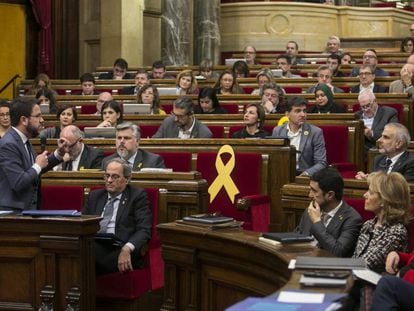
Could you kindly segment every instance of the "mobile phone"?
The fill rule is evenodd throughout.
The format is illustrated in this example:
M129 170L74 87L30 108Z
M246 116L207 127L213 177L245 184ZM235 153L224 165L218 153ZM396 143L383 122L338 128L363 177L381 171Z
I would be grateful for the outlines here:
M309 271L302 273L305 275L303 276L311 277L330 278L338 278L342 279L346 278L350 276L350 272L344 271L339 271L341 272L335 271L337 272L329 271Z

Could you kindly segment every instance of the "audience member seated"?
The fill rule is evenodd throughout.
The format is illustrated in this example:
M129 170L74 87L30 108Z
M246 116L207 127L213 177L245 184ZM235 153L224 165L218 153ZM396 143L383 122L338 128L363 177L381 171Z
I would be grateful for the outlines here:
M340 105L334 103L333 98L333 94L330 87L325 84L319 84L315 89L315 95L316 105L311 108L308 112L311 113L344 113L346 112L344 107Z
M137 103L140 104L150 104L151 106L151 114L167 115L166 114L166 112L162 109L160 107L160 99L159 95L158 90L154 85L150 84L146 84L141 87L137 95Z
M81 87L82 89L81 91L73 92L73 95L98 95L99 93L95 88L95 79L92 73L84 73L80 78Z
M375 83L375 75L371 65L361 65L359 71L359 75L360 84L352 87L350 91L352 93L359 93L366 89L370 90L374 93L384 93L388 92L387 88L379 85Z
M306 60L297 57L298 52L299 54L299 50L298 43L295 41L288 41L286 45L286 54L290 56L291 58L291 65L306 64Z
M256 48L253 46L246 46L244 49L244 53L245 61L249 66L258 64L257 63L256 60Z
M1 100L0 101L0 139L3 137L10 128L11 127L10 110L10 105L7 101Z
M245 94L244 90L240 87L235 76L232 71L226 70L225 69L220 75L217 81L213 87L217 90L217 94L225 95L234 94Z
M134 124L131 122L125 122L116 126L116 153L113 154L104 158L102 162L103 170L112 159L119 158L125 160L133 171L138 171L144 168L165 168L164 161L160 156L141 149L139 147L139 141L141 137L141 131L138 125Z
M301 78L301 76L300 75L292 74L291 69L291 58L290 56L286 54L282 54L282 55L277 56L276 61L277 68L282 70L282 78Z
M127 74L128 68L128 64L126 60L122 58L117 58L119 59L116 59L113 65L113 68L112 72L101 73L99 76L99 79L108 79L108 80L112 79L117 80L128 79L132 79L132 77L128 72Z
M340 257L351 257L354 251L362 223L362 219L358 212L350 206L342 199L344 186L344 182L340 174L335 168L327 167L311 176L309 196L311 200L310 204L303 214L299 225L294 231L306 235L312 235L315 239L319 247L328 251L334 255Z
M329 37L327 42L325 52L331 54L336 54L341 55L340 44L340 40L338 36L334 36L334 35Z
M233 64L232 69L232 71L235 77L238 78L248 78L250 74L249 68L247 63L244 61L237 61Z
M379 106L376 100L375 94L369 89L366 89L361 92L358 97L358 100L361 110L356 113L357 117L363 120L364 124L364 132L365 138L364 147L366 152L370 149L376 147L376 142L381 136L385 125L393 122L398 123L398 119L397 112L394 108L388 107L383 105Z
M272 83L276 84L272 72L267 68L263 68L265 69L261 69L256 76L256 78L259 88L253 90L251 94L253 95L257 95L260 94L260 90L264 84L267 84Z
M273 129L272 137L286 137L290 139L290 144L296 148L296 164L297 174L305 176L310 176L321 170L327 166L326 151L323 133L321 129L313 125L306 123L307 117L307 100L300 97L293 97L288 100L286 115L289 121Z
M414 96L414 86L413 88L414 79L413 75L414 71L414 64L404 64L400 72L400 79L391 82L390 85L389 89L389 93L407 93L411 95L409 96Z
M374 158L372 167L374 171L383 171L387 173L393 172L397 172L403 175L407 181L411 183L414 182L414 156L407 151L410 141L410 135L407 128L403 125L399 123L387 123L385 126L380 138L377 141L378 149L381 155L378 155ZM354 177L357 179L366 179L369 175L361 171Z
M40 132L39 136L41 140L42 139L59 138L61 132L66 126L71 125L75 122L77 118L77 114L75 106L65 105L59 108L57 112L56 116L59 121L60 125L58 126L50 127L46 128Z
M200 62L199 67L199 75L195 77L198 79L217 79L219 75L218 73L213 71L213 62L211 59L205 58Z
M373 74L378 77L383 76L389 76L389 73L385 71L377 66L378 62L377 58L377 54L375 50L373 49L368 49L364 52L363 57L363 65L367 65L371 66ZM358 76L359 74L359 69L361 68L354 67L351 72L351 76Z
M179 138L183 139L194 138L211 138L212 134L208 127L204 125L199 121L195 118L193 104L191 98L187 97L179 97L174 103L172 115L164 120L161 125L157 131L152 137L155 138Z
M45 88L43 88L38 91L35 96L39 101L39 104L47 104L49 107L49 112L50 114L54 114L57 113L57 107L55 94L52 90Z
M104 103L102 107L102 112L101 116L102 122L96 127L116 127L116 125L122 123L123 121L123 112L120 105L119 105L117 101L113 100Z
M32 86L29 92L29 95L36 95L40 89L47 89L52 90L55 94L55 91L53 91L51 81L48 75L43 73L41 73L37 75L33 81Z
M352 55L348 52L346 52L341 55L341 65L349 65L353 62L352 57Z
M310 87L306 92L307 93L314 93L315 91L316 86L320 84L324 84L328 85L331 89L333 93L341 93L345 92L341 89L337 87L332 85L332 78L333 74L332 71L328 65L322 65L318 67L316 75L318 82L315 86Z
M216 94L216 90L213 88L202 88L198 95L198 106L194 107L194 113L197 114L225 114L228 112L223 108L221 107L217 97Z
M151 226L151 212L149 206L146 192L142 189L133 187L128 184L131 177L131 167L121 159L113 159L107 165L104 176L105 184L105 189L99 189L91 191L87 200L87 203L83 211L83 215L96 215L104 217L100 223L100 229L98 233L107 234L114 234L120 244L115 246L114 243L109 243L103 240L95 239L96 274L99 275L115 272L125 272L140 268L142 264L141 250L146 244L150 238Z
M244 125L245 125L243 129L232 134L232 138L263 138L269 135L263 128L265 121L265 112L260 104L249 104L246 109L244 116Z
M340 69L341 61L341 56L338 56L340 55L334 53L328 56L326 63L332 71L333 73L333 77L345 77L345 74L338 69Z
M406 53L413 54L414 50L414 38L412 37L406 37L406 38L402 40L400 48L400 52L404 52Z
M71 171L77 171L85 169L100 169L102 165L102 161L104 157L104 153L100 150L96 148L87 145L83 143L83 134L79 128L74 125L67 125L60 133L60 138L66 139L71 147L72 147L70 151L65 154L63 158L64 162L54 168L54 169L58 170Z
M141 69L136 72L134 80L135 84L135 86L126 87L122 89L121 93L127 95L137 95L139 91L143 86L148 84L150 83L149 79L149 75L147 71L143 69Z
M187 95L198 94L199 91L197 85L197 81L193 74L192 70L182 70L177 76L176 81L177 95Z
M112 101L113 99L112 95L108 92L103 92L101 93L100 93L97 99L96 108L96 112L93 114L97 115L101 115L102 109L103 104L107 102ZM84 107L86 106L81 106Z
M284 90L279 86L275 83L267 83L262 86L260 90L261 104L266 114L285 113L286 109L286 98Z
M167 76L166 73L166 67L164 63L160 60L156 60L152 65L152 69L151 73L149 77L151 79L171 79L174 77Z

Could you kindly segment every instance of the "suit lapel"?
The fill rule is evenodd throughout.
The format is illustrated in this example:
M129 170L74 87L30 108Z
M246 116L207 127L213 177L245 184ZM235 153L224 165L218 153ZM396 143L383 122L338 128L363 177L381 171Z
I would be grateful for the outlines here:
M300 151L299 158L302 156L302 153L304 149L310 135L311 135L310 130L310 129L307 124L304 124L302 127L301 137L300 141L299 150Z
M398 159L392 168L391 172L392 170L393 172L397 171L398 173L399 168L404 164L407 159L409 155L409 154L406 150Z
M87 162L88 155L88 151L86 147L86 145L84 145L84 148L81 155L78 166L78 170L80 170L81 167L86 167L84 166L88 167Z
M133 165L133 171L137 171L141 170L141 169L143 165L143 159L141 150L138 149L137 152Z
M374 130L375 129L382 118L383 116L383 111L379 105L377 111L378 112L376 112L371 129L373 132Z
M25 169L30 168L32 164L30 160L29 159L29 155L24 143L23 142L18 133L13 129L10 129L11 133L16 141L18 145L23 159L22 159L24 163L24 167ZM34 160L35 158L36 160L36 154L33 149L33 147L29 151L32 155Z
M336 227L342 223L345 218L344 211L345 213L344 205L344 201L341 206L332 219L329 223L327 227L327 228L332 229L336 228Z

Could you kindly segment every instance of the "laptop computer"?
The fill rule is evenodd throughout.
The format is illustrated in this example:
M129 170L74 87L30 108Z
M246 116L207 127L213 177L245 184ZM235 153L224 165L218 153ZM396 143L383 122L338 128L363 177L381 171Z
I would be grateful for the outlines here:
M150 104L146 104L128 103L129 104L124 103L123 106L123 113L126 114L150 114L151 112L151 106Z
M116 132L115 127L85 127L84 130L85 138L115 138L116 134Z
M50 114L50 108L49 104L41 103L43 104L40 104L41 113L44 114Z
M177 95L177 90L176 88L166 87L158 87L157 89L160 96L165 95Z
M230 59L225 59L225 65L228 66L233 66L233 64L237 61L247 61L243 58L228 58Z
M282 77L283 73L283 70L281 69L272 69L271 71L273 75L273 77Z

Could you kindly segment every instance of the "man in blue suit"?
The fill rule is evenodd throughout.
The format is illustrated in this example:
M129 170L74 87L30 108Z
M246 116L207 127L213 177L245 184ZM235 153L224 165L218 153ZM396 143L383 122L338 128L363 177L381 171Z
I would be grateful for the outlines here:
M62 161L63 154L70 150L69 143L63 138L58 140L58 147L53 153L49 154L45 151L37 155L29 141L30 138L37 137L42 127L43 119L41 113L40 107L37 100L31 99L17 98L12 102L10 110L11 122L12 127L0 141L0 188L2 192L0 199L0 210L5 211L10 211L14 213L19 213L23 210L32 210L40 207L40 175L45 172L51 169Z

